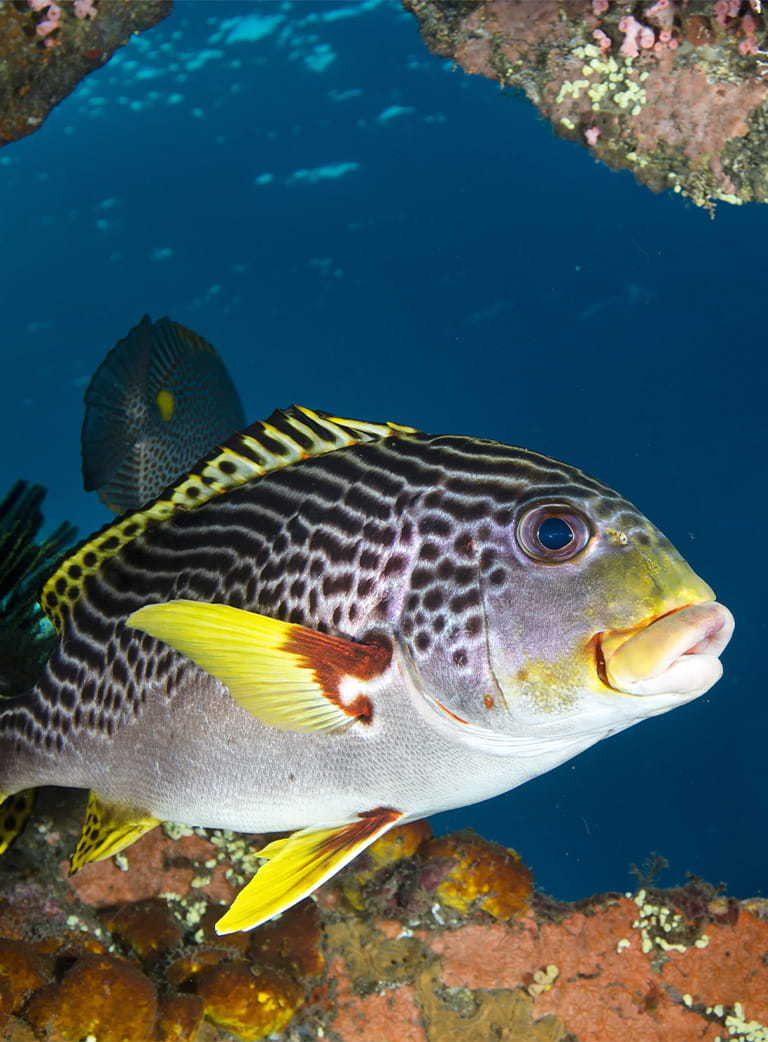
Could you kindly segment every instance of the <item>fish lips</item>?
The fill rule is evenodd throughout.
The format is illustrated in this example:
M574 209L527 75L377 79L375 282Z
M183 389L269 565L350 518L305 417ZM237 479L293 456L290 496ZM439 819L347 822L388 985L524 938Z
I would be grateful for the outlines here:
M597 638L598 671L604 684L619 692L638 696L667 695L693 698L709 690L722 676L722 666L718 657L728 643L734 630L734 619L729 610L714 600L704 603L685 606L645 622L629 630L611 630L602 632Z

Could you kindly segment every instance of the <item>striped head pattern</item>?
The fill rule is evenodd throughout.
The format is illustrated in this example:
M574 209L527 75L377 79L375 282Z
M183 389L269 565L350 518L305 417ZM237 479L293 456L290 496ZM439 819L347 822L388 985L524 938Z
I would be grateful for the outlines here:
M360 623L385 619L395 631L405 664L436 717L484 734L510 735L533 727L563 733L564 720L575 738L594 733L596 738L681 703L707 689L721 675L717 655L729 638L733 620L664 536L636 508L611 489L574 468L529 451L471 438L413 434L365 446L356 456L354 486L338 498L338 517L362 510L370 521L353 536L356 567L326 584L342 593L327 622L343 628L353 622L360 637ZM686 654L684 677L670 669Z

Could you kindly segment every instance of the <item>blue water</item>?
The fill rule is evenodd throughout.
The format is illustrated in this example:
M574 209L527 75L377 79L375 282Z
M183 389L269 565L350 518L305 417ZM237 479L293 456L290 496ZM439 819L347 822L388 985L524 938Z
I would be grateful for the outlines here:
M49 522L70 518L85 532L107 519L102 506L80 488L79 441L83 389L104 353L143 315L168 315L206 336L223 354L254 420L293 401L363 418L399 420L435 432L468 433L523 445L575 463L622 491L665 531L738 618L723 681L694 704L626 731L511 794L436 819L437 828L469 826L522 852L542 888L564 899L631 885L628 867L656 851L669 858L668 884L693 871L741 896L766 892L768 687L766 674L765 259L768 208L720 206L715 221L677 196L657 196L594 161L584 148L559 140L523 98L461 72L425 51L413 20L392 2L233 3L180 1L169 19L125 48L54 111L40 131L0 152L0 298L3 336L1 488L19 475L47 484Z

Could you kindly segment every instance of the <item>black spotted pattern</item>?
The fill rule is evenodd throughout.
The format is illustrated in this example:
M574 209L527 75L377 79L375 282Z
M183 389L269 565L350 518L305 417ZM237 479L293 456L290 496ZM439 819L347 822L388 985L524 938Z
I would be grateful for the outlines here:
M83 580L82 594L73 606L63 634L36 688L0 713L0 733L56 753L81 730L111 736L123 721L139 716L147 697L169 697L193 665L164 645L125 626L125 618L141 605L178 598L217 601L356 639L385 631L400 640L417 667L471 679L486 648L481 590L502 587L511 580L502 549L519 502L540 492L568 498L638 534L648 525L629 503L582 472L524 450L466 438L406 434L348 447L275 471L146 530Z

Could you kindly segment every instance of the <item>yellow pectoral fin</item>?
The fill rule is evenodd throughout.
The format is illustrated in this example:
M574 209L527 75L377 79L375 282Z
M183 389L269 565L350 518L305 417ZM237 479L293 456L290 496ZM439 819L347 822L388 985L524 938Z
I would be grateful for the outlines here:
M355 721L370 723L374 707L365 692L366 682L383 673L389 663L392 650L374 645L364 645L259 614L221 604L178 600L143 607L128 617L127 624L169 644L226 685L235 700L263 723L289 731L333 731L345 728Z
M286 838L274 841L260 851L259 856L268 859L237 897L226 913L216 924L216 933L221 934L249 930L291 907L314 891L381 835L397 823L403 814L391 808L377 808L358 816L358 820L335 827L303 829Z
M160 823L158 819L138 811L104 801L92 791L89 796L85 819L79 840L70 862L70 875L81 869L87 863L105 859L121 851Z
M31 813L34 804L35 796L35 790L24 790L4 799L0 793L0 854L4 853L16 837L22 832Z

